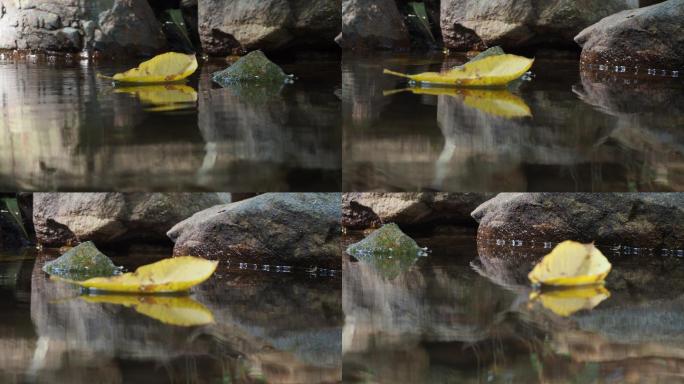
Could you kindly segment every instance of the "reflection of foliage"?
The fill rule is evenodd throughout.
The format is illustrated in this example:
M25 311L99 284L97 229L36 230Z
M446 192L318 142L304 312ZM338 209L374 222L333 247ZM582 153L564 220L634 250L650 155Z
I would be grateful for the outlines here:
M114 89L114 93L125 93L137 97L143 104L153 106L147 111L169 111L190 108L194 108L198 99L198 95L194 88L190 86L182 84L170 84L162 85L159 84L155 85L145 85L118 87Z
M120 305L130 308L132 307L137 312L166 324L181 326L198 326L212 323L214 319L212 312L202 304L186 296L168 296L112 294L104 295L87 295L81 296L81 299L90 303L101 303Z
M610 293L603 285L596 285L594 286L587 286L574 288L534 291L530 293L530 302L539 302L545 308L560 316L567 317L581 310L588 310L592 309L611 296Z

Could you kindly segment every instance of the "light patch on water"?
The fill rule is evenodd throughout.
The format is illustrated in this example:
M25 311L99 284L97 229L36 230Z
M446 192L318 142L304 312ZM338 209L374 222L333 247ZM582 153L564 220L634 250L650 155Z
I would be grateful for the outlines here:
M620 244L616 245L600 244L597 243L596 246L606 249L615 256L648 256L671 257L684 258L684 249L674 248L634 247ZM534 248L551 249L560 243L556 242L530 240L528 241L517 239L495 239L484 241L487 243L494 244L501 247L525 247Z
M582 66L590 70L596 70L604 72L622 73L626 73L628 72L634 75L645 74L648 76L672 78L679 78L680 70L663 69L657 68L641 68L637 66L614 65L600 64L585 64Z
M305 268L298 268L287 265L279 265L261 264L240 262L237 267L241 270L246 270L277 273L288 273L305 272L310 275L321 277L333 277L337 275L342 271L338 270L318 267Z

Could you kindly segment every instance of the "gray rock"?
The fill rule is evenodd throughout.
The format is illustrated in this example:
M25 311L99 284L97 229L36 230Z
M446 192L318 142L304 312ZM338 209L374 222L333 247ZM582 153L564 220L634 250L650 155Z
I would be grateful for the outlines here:
M221 1L217 0L203 0L198 2L198 12L199 34L203 49L210 54L222 55L243 50L262 49L268 51L282 50L293 46L308 47L332 46L334 37L340 32L341 18L341 0L264 0L260 1L242 0Z
M441 0L441 25L445 46L457 50L481 49L485 45L503 45L506 49L541 44L572 45L572 39L579 31L604 17L629 8L626 0L588 1L560 0L536 1L494 0L490 1L468 0Z
M126 53L142 55L150 55L165 49L166 43L161 27L147 1L143 0L97 0L86 2L71 0L57 2L44 0L36 0L24 5L13 2L3 2L0 20L0 49L23 49L38 50L79 51L85 48L92 48L113 53Z
M342 34L336 38L336 42L345 50L389 50L408 49L410 45L409 33L394 0L343 0L342 5Z
M494 196L494 194L482 193L344 193L343 198L343 225L348 228L359 229L374 227L381 223L393 222L403 226L440 224L475 225L470 213L482 203Z
M98 250L93 242L89 241L77 246L71 249L58 258L54 260L47 262L43 265L43 271L49 274L73 280L85 280L96 277L108 277L120 273L120 271L109 258Z
M175 224L197 212L212 206L224 203L226 200L216 193L36 193L34 197L33 218L38 242L49 247L56 247L91 240L102 246L123 246L134 242L141 243L168 243L165 233Z
M191 255L212 258L225 258L232 261L299 266L316 266L336 268L341 267L341 251L339 242L341 233L341 195L337 193L268 193L235 203L213 207L200 212L174 226L167 234L175 243L173 255Z
M595 63L634 66L647 66L660 69L681 69L684 65L684 36L682 32L682 21L684 17L684 0L670 0L659 4L643 8L621 12L605 18L583 30L575 37L575 41L582 47L581 62L586 63Z
M261 51L257 50L250 53L241 58L224 70L216 72L212 74L212 80L217 83L225 87L238 84L276 84L281 85L287 81L290 77L278 66L267 58Z
M680 247L684 242L684 195L675 193L605 193L601 194L585 193L502 193L478 207L471 215L480 223L478 230L478 242L494 239L513 239L555 242L566 240L574 240L587 243L594 241L601 244L618 245L628 245L634 247Z

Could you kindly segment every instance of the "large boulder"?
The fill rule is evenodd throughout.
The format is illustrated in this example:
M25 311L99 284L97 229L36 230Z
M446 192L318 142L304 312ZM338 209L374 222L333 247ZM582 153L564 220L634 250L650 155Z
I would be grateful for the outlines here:
M37 240L41 244L48 247L56 247L74 244L90 240L101 246L117 247L135 242L140 243L169 243L165 234L173 225L206 208L227 202L227 198L217 193L36 193L34 197L33 216Z
M341 264L340 236L341 232L341 196L337 193L268 193L235 203L213 207L197 213L191 217L175 226L167 234L175 243L173 255L191 255L211 258L229 259L230 261L297 266L316 266L340 268Z
M582 47L581 62L589 63L611 64L625 66L647 66L657 69L679 69L684 67L684 36L682 32L682 20L684 20L684 0L670 0L662 3L643 8L621 12L605 18L583 30L575 37L575 41Z
M160 25L146 0L97 0L85 2L73 0L57 1L34 0L25 2L11 1L0 1L0 49L52 50L57 51L79 51L87 48L114 53L127 53L143 55L150 55L162 50L167 44Z
M382 223L395 223L402 226L441 224L476 225L470 214L474 209L495 195L484 193L344 193L343 198L343 226L352 229L362 229L377 226Z
M626 0L607 0L603 1L585 0L551 0L547 1L517 0L494 0L490 1L470 0L441 0L441 25L445 46L457 50L479 49L486 45L500 45L506 48L515 48L534 45L549 44L572 46L573 37L581 30L609 15L630 8Z
M539 242L557 242L565 240L574 240L584 242L596 242L603 245L616 245L646 248L676 248L684 245L684 194L671 193L503 193L479 206L471 215L480 223L478 230L478 242L484 242L498 239L535 240Z
M201 0L198 2L199 34L203 49L209 54L220 55L246 50L261 49L267 51L283 50L292 46L305 47L325 47L334 46L334 38L340 32L341 18L341 0L262 0L258 1L246 0Z
M394 0L343 0L342 5L342 32L336 39L337 43L345 50L393 50L408 49L410 45L409 33L401 15Z

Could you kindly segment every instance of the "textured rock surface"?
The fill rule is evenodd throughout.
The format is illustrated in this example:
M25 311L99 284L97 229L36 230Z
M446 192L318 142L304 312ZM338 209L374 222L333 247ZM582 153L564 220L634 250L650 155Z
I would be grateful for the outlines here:
M215 193L35 193L33 214L37 240L41 245L54 247L92 240L100 246L124 246L132 242L149 243L166 243L169 239L164 235L172 226L199 211L226 202L226 197Z
M408 49L410 45L409 33L404 23L402 16L398 10L394 0L343 0L342 5L342 34L336 38L337 43L345 50Z
M217 83L223 86L227 86L235 84L256 83L283 84L289 77L282 69L268 59L262 52L257 50L252 52L241 58L224 70L216 72L212 74L212 80Z
M219 258L232 261L301 266L322 266L336 268L341 267L341 251L339 242L341 233L341 195L337 193L268 193L235 203L213 207L200 212L173 227L167 234L175 242L174 255L195 255L214 259Z
M507 239L535 240L550 242L556 242L564 240L574 240L587 243L595 241L600 244L623 245L638 247L680 247L684 242L684 195L675 193L608 193L602 194L580 193L502 193L478 207L472 215L480 224L478 231L478 240Z
M475 224L470 214L474 209L494 195L485 193L344 193L343 198L343 225L348 228L359 229L373 227L383 223L393 222L402 225L448 224L471 225Z
M293 46L304 47L325 47L334 45L334 38L341 30L341 0L262 0L258 1L246 0L202 0L198 2L199 33L203 49L210 54L221 55L244 50L262 49L266 51L282 50Z
M48 274L74 280L85 280L95 277L108 277L116 274L120 271L109 258L98 250L92 241L88 241L77 246L71 249L58 258L45 263L42 269Z
M17 49L71 51L79 51L86 48L102 51L148 55L156 53L165 47L166 42L159 23L146 0L95 0L86 2L74 0L55 1L37 0L19 2L3 0L0 5L0 49Z
M582 63L594 63L636 66L646 65L653 68L666 69L681 69L684 65L684 35L682 31L684 16L684 0L670 0L662 3L639 9L621 12L605 18L580 32L574 39L583 48L581 58Z
M500 45L509 48L551 43L551 44L571 46L573 37L584 28L609 15L630 8L626 0L611 0L603 1L583 0L579 1L569 0L532 1L504 0L481 1L476 0L443 0L441 4L441 25L445 46L458 50L481 49L483 44L490 45Z

